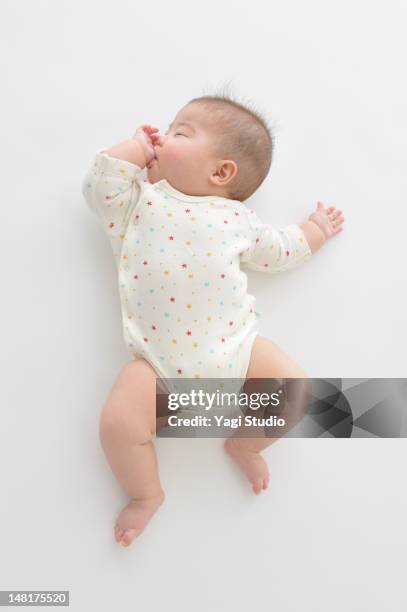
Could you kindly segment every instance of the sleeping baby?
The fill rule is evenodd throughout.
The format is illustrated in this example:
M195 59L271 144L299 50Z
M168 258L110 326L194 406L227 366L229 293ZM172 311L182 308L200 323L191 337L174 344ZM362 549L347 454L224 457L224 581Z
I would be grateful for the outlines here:
M333 206L326 208L320 201L304 223L276 228L262 221L244 202L261 186L270 169L274 144L271 131L261 114L226 96L202 96L187 103L177 114L163 136L156 127L144 124L137 129L133 137L110 148L98 150L93 163L83 180L82 190L87 203L97 216L110 241L117 267L124 337L131 359L120 371L101 413L100 436L102 447L113 473L129 500L116 519L114 530L116 541L126 547L140 534L164 500L153 441L157 430L156 407L156 380L167 380L169 392L172 380L206 378L263 379L309 378L303 369L277 345L258 333L254 297L247 293L247 268L273 274L291 269L306 261L332 237L342 231L343 215ZM225 450L243 471L256 494L267 488L269 481L268 467L260 452L276 439L234 436L225 440ZM145 167L147 179L141 177Z

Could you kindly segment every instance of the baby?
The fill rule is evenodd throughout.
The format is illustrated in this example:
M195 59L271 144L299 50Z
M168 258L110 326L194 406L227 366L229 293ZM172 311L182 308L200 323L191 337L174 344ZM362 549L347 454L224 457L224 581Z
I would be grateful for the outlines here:
M115 477L130 500L117 517L115 528L116 541L126 547L141 533L164 499L153 442L159 420L156 416L156 380L184 378L309 378L303 369L277 345L259 334L256 328L255 298L247 293L247 269L275 273L292 268L307 260L331 238L342 230L343 216L334 206L327 208L320 202L304 223L290 225L277 229L262 221L244 203L258 188L267 176L272 160L273 138L266 122L259 113L226 96L203 96L192 100L178 112L163 136L151 125L140 125L133 137L110 148L97 150L94 163L83 180L82 191L89 206L97 214L110 241L117 264L124 336L132 358L121 370L102 411L100 422L100 442ZM225 450L243 470L256 494L267 488L269 481L268 466L259 452L273 442L273 438L233 437L225 440ZM146 166L148 180L141 178Z

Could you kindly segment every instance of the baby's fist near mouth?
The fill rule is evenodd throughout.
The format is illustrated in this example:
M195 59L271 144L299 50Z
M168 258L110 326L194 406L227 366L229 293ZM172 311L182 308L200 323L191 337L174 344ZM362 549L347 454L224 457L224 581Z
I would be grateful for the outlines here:
M154 145L157 139L153 138L157 135L154 133L159 131L158 128L153 127L148 124L144 124L139 126L136 131L132 138L138 141L141 146L145 156L145 162L148 168L155 156Z

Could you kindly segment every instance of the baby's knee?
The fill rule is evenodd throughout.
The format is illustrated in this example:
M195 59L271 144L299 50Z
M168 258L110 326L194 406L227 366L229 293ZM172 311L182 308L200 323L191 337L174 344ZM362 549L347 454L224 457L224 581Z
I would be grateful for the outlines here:
M292 376L296 378L310 379L309 375L304 371L302 367L297 364L295 371L294 371Z
M283 396L284 408L292 421L295 422L302 418L308 413L310 404L312 397L312 385L310 377L304 373L302 375L295 378L285 379L285 384L282 386L284 391Z

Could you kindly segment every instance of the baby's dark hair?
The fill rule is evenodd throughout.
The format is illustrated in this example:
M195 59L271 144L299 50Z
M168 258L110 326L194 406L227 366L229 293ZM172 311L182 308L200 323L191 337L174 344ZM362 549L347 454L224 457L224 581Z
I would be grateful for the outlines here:
M187 104L198 103L208 110L208 122L216 132L217 139L214 153L223 159L230 159L236 162L239 171L228 186L228 196L232 199L243 201L249 198L260 186L268 174L272 161L275 146L274 137L265 117L260 111L254 108L252 103L245 103L226 93L220 92L213 95L206 95L192 99Z

